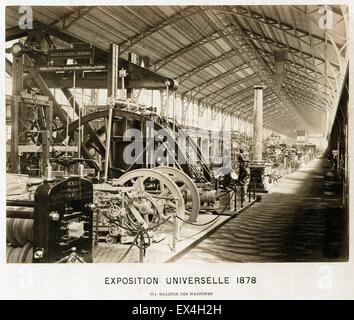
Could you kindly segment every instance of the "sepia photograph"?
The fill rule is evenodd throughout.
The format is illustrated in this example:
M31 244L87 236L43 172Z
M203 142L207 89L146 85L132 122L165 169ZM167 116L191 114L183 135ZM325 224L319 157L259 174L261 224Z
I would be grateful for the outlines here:
M5 264L108 263L112 264L193 263L200 265L222 263L333 263L349 263L349 10L347 4L297 5L284 3L272 5L232 4L151 5L103 4L75 6L52 4L4 5L5 25L3 98L6 103L5 145L6 151L6 217ZM209 277L196 272L192 280L169 274L163 278L167 284L227 285L230 279ZM138 285L155 285L160 279L146 274L105 279L105 284ZM257 283L251 274L248 279L241 277L231 281Z

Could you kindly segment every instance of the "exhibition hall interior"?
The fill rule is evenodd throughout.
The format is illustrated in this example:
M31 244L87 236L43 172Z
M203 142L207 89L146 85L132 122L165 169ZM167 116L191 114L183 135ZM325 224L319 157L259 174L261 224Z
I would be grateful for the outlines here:
M6 6L5 62L6 66L6 169L6 263L135 263L308 262L348 262L349 242L348 106L349 102L348 57L348 6L292 5L168 6Z

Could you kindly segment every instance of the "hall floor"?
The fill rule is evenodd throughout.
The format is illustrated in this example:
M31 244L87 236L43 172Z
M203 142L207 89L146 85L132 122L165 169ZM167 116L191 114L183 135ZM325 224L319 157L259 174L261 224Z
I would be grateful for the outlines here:
M324 158L316 158L272 187L270 193L262 195L262 200L256 203L218 229L212 234L183 255L178 257L175 262L299 262L336 261L348 261L348 220L345 212L342 208L340 185L334 181L328 181L324 174L330 170L328 160Z

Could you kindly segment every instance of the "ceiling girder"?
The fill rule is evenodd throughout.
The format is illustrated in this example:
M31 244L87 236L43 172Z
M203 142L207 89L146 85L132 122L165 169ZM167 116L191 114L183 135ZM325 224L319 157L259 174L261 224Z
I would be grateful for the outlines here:
M269 26L269 27L274 28L292 37L296 36L291 32L295 29L290 25L281 21L279 21L270 17L261 15L249 9L247 9L241 6L233 6L230 10L229 6L223 6L223 9L215 9L218 10L222 10L226 14L230 14L240 16L257 21ZM310 37L310 33L308 31L298 28L297 27L298 38L302 39L304 37ZM317 35L312 34L313 38L321 42L325 42L325 38Z
M49 25L53 26L60 23L62 24L60 26L62 30L66 30L71 26L77 22L82 18L88 15L93 9L97 8L97 6L78 6L77 9L67 13L49 23Z
M250 40L263 43L269 45L286 52L294 56L304 62L304 65L301 66L305 68L305 63L309 64L311 68L316 68L316 65L314 66L305 59L309 58L313 58L313 54L308 53L304 52L297 48L288 46L288 45L263 36L259 34L249 30L241 29L235 29L232 25L225 29L231 29L228 32L220 35L219 30L190 44L171 54L163 59L154 62L151 67L154 67L156 71L168 64L175 59L176 59L196 48L220 39L231 36L237 36L244 37ZM316 60L326 63L324 59L316 56L314 56ZM329 62L334 66L339 69L339 65L333 62Z
M204 63L185 73L177 77L178 80L180 84L184 82L191 77L196 74L203 70L207 69L207 68L220 62L226 59L234 57L238 55L238 53L235 53L233 49L215 58L213 58Z
M166 57L160 60L154 62L151 66L152 67L157 71L168 64L172 61L189 52L194 49L210 43L220 39L222 39L230 35L219 35L218 32L213 32L213 33L202 38L185 46L177 51ZM236 30L232 32L231 31L231 35L240 35L240 30Z
M229 14L245 17L262 23L294 37L295 35L288 31L293 31L293 27L285 23L276 20L272 18L263 16L241 6L207 6L209 7L188 6L177 13L156 24L142 33L131 38L121 45L121 53L127 52L130 49L135 45L144 39L183 19L185 19L201 12L210 11L218 11ZM297 28L298 38L301 39L305 36L314 38L322 43L326 40L322 37L311 34L307 31Z
M197 89L197 93L195 94L199 94L203 93L201 91L210 85L236 72L244 70L249 68L249 66L247 65L241 65L243 66L238 66L224 73L220 74L216 77L210 79L194 87L183 92L182 95L186 95L189 92L193 92Z
M240 101L230 101L227 105L223 107L223 110L228 108L233 105L236 105L236 107L230 108L232 109L227 112L235 112L239 111L243 109L247 109L253 106L254 104L254 100L250 101L249 103L245 103L245 102L250 100L253 97L251 96L248 97ZM273 94L269 94L263 97L263 103L269 102L274 100L276 100L271 98L275 96Z
M242 31L243 35L244 36L253 41L261 42L267 45L269 45L279 49L295 56L299 59L306 61L306 59L311 58L313 57L312 53L308 53L300 50L300 49L294 47L288 46L288 45L278 41L276 41L270 38L264 37L265 36L259 34L252 31L243 29ZM324 63L325 63L325 59L322 58L317 56L314 56L315 59ZM333 65L335 67L339 69L339 64L330 61L329 63Z
M169 17L152 27L146 30L142 33L131 38L127 42L120 44L120 55L128 51L139 42L155 33L160 31L166 27L173 24L182 19L185 19L193 15L201 12L201 9L198 7L192 6L188 6L177 13Z
M239 50L243 51L248 63L255 73L259 73L260 77L264 83L271 84L273 83L273 79L272 72L262 59L258 56L257 52L254 47L254 44L247 39L241 38L240 37L237 41L234 37L232 41L236 41ZM293 107L288 111L295 113L298 120L304 124L307 128L311 127L298 109L296 105L291 101L291 99L281 87L278 93L280 99L282 103L284 103L286 108ZM221 19L216 16L217 21L216 22L220 30L225 26ZM243 40L242 44L240 40ZM242 27L239 25L240 29Z
M227 86L217 90L204 96L197 101L201 102L203 100L207 99L211 96L215 96L216 95L220 97L220 93L224 92L231 88L240 84L241 84L246 81L250 81L259 77L258 76L257 74L252 74L231 83ZM238 94L242 94L241 93L240 91L236 93L234 92L230 95L226 97L221 97L221 99L216 102L216 104L228 99L229 98ZM208 100L208 103L212 102L214 100ZM245 89L247 90L251 89L249 88Z

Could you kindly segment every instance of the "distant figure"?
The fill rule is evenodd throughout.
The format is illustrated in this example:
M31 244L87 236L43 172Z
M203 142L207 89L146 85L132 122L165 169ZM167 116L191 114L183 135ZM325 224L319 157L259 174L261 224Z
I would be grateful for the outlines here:
M239 173L238 182L242 184L244 184L246 178L248 174L247 170L248 166L248 162L246 162L243 149L240 149L239 154L237 158L239 165Z
M338 156L339 155L335 154L333 156L332 162L333 170L337 170L338 166Z
M239 154L237 158L239 163L240 164L244 165L245 160L244 155L244 151L245 150L241 149L239 150Z
M335 153L333 149L332 152L330 152L328 156L328 160L330 161L332 168L332 170L336 170L337 169L338 161L338 156L336 151Z

